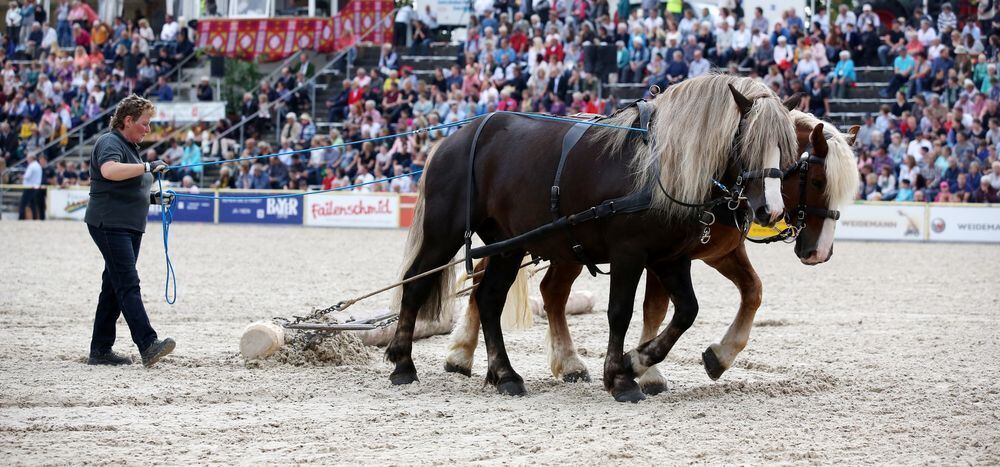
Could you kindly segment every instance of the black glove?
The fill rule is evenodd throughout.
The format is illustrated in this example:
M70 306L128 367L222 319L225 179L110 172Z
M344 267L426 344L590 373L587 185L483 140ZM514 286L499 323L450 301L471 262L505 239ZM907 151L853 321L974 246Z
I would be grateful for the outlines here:
M151 173L157 174L166 172L169 166L165 162L158 160L154 160L156 161L149 162L147 166L147 171Z
M174 199L174 193L169 191L162 194L162 202L161 199L161 192L150 192L150 204L155 205L161 205L167 207L171 205Z

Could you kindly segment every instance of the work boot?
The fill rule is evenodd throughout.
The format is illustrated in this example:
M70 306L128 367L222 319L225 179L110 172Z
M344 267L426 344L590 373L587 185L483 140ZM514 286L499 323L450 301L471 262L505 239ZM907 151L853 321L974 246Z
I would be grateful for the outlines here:
M143 365L148 368L152 366L163 357L169 354L174 350L176 343L172 338L168 337L162 340L157 339L144 350L141 353Z
M131 358L117 353L110 349L104 352L91 352L88 360L88 364L93 365L131 365L133 362Z

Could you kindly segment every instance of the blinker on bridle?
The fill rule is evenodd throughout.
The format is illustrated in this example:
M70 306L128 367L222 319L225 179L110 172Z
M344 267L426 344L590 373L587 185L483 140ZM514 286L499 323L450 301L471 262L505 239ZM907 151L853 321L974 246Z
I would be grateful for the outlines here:
M839 220L841 215L840 211L808 206L806 202L806 193L808 188L809 170L812 164L825 167L826 159L812 155L814 149L811 142L805 149L799 160L783 171L781 178L786 181L792 174L800 173L799 184L799 203L793 210L794 223L773 236L758 240L746 237L752 243L771 243L779 241L789 242L795 239L805 227L805 220L808 215L813 215L824 219ZM750 222L746 222L748 230Z

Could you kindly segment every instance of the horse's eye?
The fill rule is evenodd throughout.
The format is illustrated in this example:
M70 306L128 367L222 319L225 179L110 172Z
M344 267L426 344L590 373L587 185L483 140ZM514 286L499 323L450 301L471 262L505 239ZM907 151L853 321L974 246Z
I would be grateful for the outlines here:
M817 180L812 180L811 183L812 186L819 189L823 189L826 185L825 181Z

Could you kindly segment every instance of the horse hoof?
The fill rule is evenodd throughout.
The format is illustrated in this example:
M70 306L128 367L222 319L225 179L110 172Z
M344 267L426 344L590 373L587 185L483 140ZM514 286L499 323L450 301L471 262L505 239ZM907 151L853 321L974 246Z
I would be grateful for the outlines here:
M645 394L637 388L632 389L621 392L614 394L614 399L618 402L626 402L637 403L646 399Z
M393 385L405 385L413 383L419 381L415 372L406 372L404 373L394 373L390 375L390 380Z
M726 370L719 361L713 350L709 347L702 355L705 369L709 377L713 380L717 380Z
M444 371L451 373L457 373L463 375L467 377L471 377L471 368L465 368L447 361L444 366Z
M667 390L666 384L660 383L652 383L642 386L642 392L646 395L651 396L655 396L664 392Z
M591 380L589 373L585 370L564 374L562 378L564 382L570 383L585 382L590 382Z
M523 383L519 381L508 381L499 383L497 386L497 390L499 394L507 396L522 396L526 394L526 389Z

